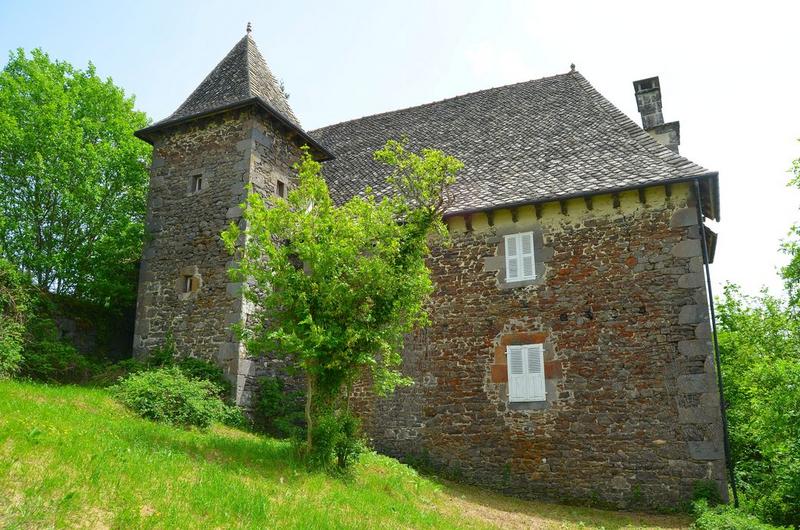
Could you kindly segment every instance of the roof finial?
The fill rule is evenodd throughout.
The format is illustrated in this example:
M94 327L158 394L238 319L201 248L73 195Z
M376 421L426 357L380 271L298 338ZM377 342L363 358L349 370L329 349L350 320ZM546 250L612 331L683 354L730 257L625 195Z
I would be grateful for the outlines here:
M252 31L252 26L250 22L248 21L246 29L246 33L249 35Z
M570 72L575 72L575 66L574 62L570 64Z

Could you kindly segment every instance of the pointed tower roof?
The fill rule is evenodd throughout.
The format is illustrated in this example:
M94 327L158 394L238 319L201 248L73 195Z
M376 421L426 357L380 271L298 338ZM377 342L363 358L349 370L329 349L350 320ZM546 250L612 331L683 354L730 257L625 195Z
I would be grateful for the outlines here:
M163 128L227 110L255 104L265 110L285 126L300 136L303 142L322 154L323 159L333 158L327 151L303 131L298 119L293 112L280 85L270 70L251 36L248 23L248 32L216 66L184 102L170 116L136 132L136 136L152 143L152 133Z

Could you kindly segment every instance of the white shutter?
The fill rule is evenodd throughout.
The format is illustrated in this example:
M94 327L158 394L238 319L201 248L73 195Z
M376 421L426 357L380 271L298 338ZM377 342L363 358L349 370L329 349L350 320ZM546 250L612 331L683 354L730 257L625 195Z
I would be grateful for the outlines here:
M523 280L535 279L534 259L533 238L532 232L528 232L517 235L519 236L521 253L520 258L521 264L520 279Z
M519 243L517 235L511 235L505 236L506 271L506 281L516 281L520 275L519 256L518 243Z
M544 401L546 398L543 353L543 345L537 343L536 345L514 346L507 346L508 386L509 402L521 402Z
M532 401L543 401L546 399L545 378L543 356L543 345L537 344L525 347L527 360L527 375L529 378L531 386L531 392L530 397Z
M517 401L526 401L526 375L524 352L522 346L507 346L508 385L509 399L511 402Z
M533 236L532 232L526 232L524 233L514 234L505 236L506 278L507 282L535 279L535 266L533 242Z

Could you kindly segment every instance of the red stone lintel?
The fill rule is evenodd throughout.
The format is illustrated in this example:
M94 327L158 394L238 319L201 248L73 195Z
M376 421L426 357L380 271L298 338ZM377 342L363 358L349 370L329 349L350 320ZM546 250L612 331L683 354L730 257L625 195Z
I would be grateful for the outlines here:
M491 379L492 383L504 383L508 381L507 364L491 364Z

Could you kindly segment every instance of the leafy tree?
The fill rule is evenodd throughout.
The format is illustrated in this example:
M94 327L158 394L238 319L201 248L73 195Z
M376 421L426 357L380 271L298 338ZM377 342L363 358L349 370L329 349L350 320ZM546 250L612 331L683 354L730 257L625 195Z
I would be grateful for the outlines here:
M374 157L395 169L388 181L396 194L378 200L368 189L363 197L354 197L340 207L334 204L320 172L321 166L305 151L298 165L299 186L285 200L274 196L267 200L251 192L244 206L245 232L233 224L222 236L230 251L238 253L239 266L230 273L240 280L247 280L244 295L255 308L240 331L251 355L276 353L290 358L306 380L306 431L305 450L310 460L325 464L336 454L340 467L346 467L358 450L351 443L356 431L346 403L353 383L368 372L379 395L411 382L398 371L404 334L427 322L425 303L433 287L424 259L429 254L428 237L434 232L447 235L441 217L447 203L447 191L462 163L436 150L427 149L418 154L406 150L402 142L390 141ZM243 247L236 246L242 235L248 243Z
M150 147L133 136L133 132L149 122L145 114L134 110L134 101L108 79L100 79L91 63L84 71L65 62L53 60L38 48L28 55L21 49L10 55L9 62L0 74L0 243L5 257L31 275L38 286L60 294L72 294L88 300L114 304L131 302L135 296L135 269L142 243Z
M732 455L746 506L767 521L778 524L800 525L800 322L785 300L763 293L757 297L744 296L735 286L727 285L723 298L717 305L720 327L719 338L728 412Z
M800 227L794 226L790 233L791 238L782 245L782 251L790 256L790 263L781 270L786 290L786 297L776 297L764 291L757 296L745 296L736 286L728 285L721 300L717 301L720 349L730 431L731 449L746 508L768 522L800 527L800 240ZM790 185L800 185L800 160L793 162L794 177Z
M22 353L25 340L26 326L30 317L32 298L29 278L18 270L14 265L0 257L0 379L15 375L19 370L22 360Z

